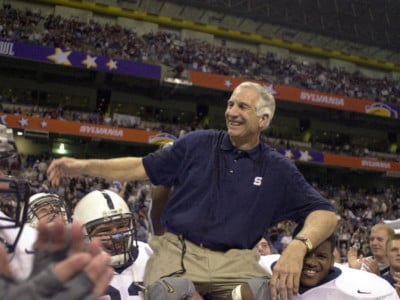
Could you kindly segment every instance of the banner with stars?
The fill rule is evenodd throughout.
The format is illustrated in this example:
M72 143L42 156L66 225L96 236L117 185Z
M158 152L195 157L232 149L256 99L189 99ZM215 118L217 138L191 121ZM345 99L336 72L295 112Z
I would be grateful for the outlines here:
M315 151L311 150L302 150L294 148L288 149L281 147L275 147L276 151L280 153L289 159L293 161L313 163L320 163L324 164L338 167L353 168L359 169L380 171L385 172L389 171L394 172L400 172L400 163L393 161L386 161L373 158L359 157L350 156L346 155L340 155L332 153Z
M400 119L400 106L396 106L372 101L365 99L354 98L340 95L324 93L319 91L302 89L284 85L275 84L249 79L193 71L189 71L189 76L191 81L194 86L198 86L227 91L233 91L234 88L242 82L247 81L257 82L265 86L266 89L277 99L310 105L368 114L397 119Z
M143 143L150 143L154 137L160 134L160 131L144 130L127 128L93 124L91 123L84 123L69 121L49 119L50 118L30 117L21 115L5 114L0 114L0 124L4 124L8 127L22 130L27 129L44 132L49 132L75 136L83 136L87 137L130 142Z
M123 141L141 143L156 143L161 139L171 141L177 138L168 134L156 131L152 131L110 126L51 119L38 117L30 117L22 115L6 114L0 114L0 124L4 124L8 127L22 130L26 129L76 136L81 136L111 140ZM386 161L370 158L348 156L310 150L302 150L294 148L288 149L281 147L275 149L290 160L307 163L317 163L341 167L371 170L400 172L400 162Z
M294 148L288 149L280 147L277 147L276 150L277 151L286 157L290 159L295 161L312 162L323 163L324 161L324 156L322 152L315 151L311 150L301 150Z
M33 60L53 64L77 67L87 69L105 71L105 72L123 74L133 76L149 78L159 80L161 77L161 66L126 60L117 59L99 55L73 51L65 50L57 48L48 47L25 43L15 42L0 39L0 55L11 56L16 58Z

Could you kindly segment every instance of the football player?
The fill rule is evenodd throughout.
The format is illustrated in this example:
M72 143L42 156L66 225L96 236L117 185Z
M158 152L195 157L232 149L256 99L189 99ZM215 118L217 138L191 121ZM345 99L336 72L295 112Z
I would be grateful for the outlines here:
M374 274L357 269L351 268L334 263L334 249L336 244L336 240L334 234L319 245L307 253L304 259L303 268L300 277L300 284L299 293L293 296L293 300L307 299L314 300L342 299L347 300L359 299L392 300L399 299L395 290L386 280ZM239 285L232 293L232 300L240 299L247 300L270 299L270 294L267 280L255 278L250 280L245 284ZM268 274L272 277L272 270L280 255L274 255L260 256L260 264L266 269Z
M29 226L25 226L28 206L28 200L31 192L28 181L11 176L5 175L5 173L16 173L9 169L9 160L18 161L18 150L13 138L12 129L8 128L0 123L0 162L3 167L7 165L6 170L0 171L0 199L1 203L0 210L0 243L4 245L8 253L9 267L15 279L20 280L26 279L31 273L33 259L32 255L27 255L25 249L30 253L37 236L37 232Z
M91 299L102 294L111 277L111 270L108 266L110 257L100 253L98 242L85 246L82 233L78 224L67 228L61 218L57 218L50 224L43 219L38 226L38 233L36 239L36 230L29 226L25 226L31 190L29 184L26 180L0 174L0 208L7 207L6 213L0 210L0 299L68 299L72 300ZM17 158L17 148L13 140L12 130L0 124L0 161ZM31 238L29 245L35 244L35 255L25 255L21 241L23 236ZM14 271L22 268L26 267L27 278L17 278ZM32 265L24 263L24 258L34 257L34 270L30 272Z
M97 190L89 193L78 202L73 212L73 223L78 222L83 224L84 234L90 239L98 239L101 241L102 249L111 256L111 265L114 269L114 275L110 284L105 294L101 299L144 299L144 294L143 279L146 262L152 254L152 250L147 243L137 241L135 224L133 215L125 201L117 194L110 190Z
M13 253L16 251L18 242L21 237L24 225L25 225L27 212L27 206L23 203L27 203L29 198L30 188L27 181L18 179L10 176L0 175L0 201L4 202L4 200L10 201L15 204L13 215L9 216L0 210L0 241L6 248L8 253Z
M28 203L22 205L19 213L21 214L20 219L23 218L22 214L24 214L26 219L25 225L20 228L13 230L9 230L2 233L5 241L14 241L18 231L19 242L10 254L10 266L14 277L20 280L24 280L31 274L33 261L34 246L37 236L37 227L40 220L43 220L47 223L52 223L58 216L65 224L69 224L69 215L67 211L65 203L56 194L38 193L29 197Z
M12 194L15 198L15 213L12 218L0 211L0 299L22 299L26 300L41 299L68 299L72 300L91 299L102 294L112 275L109 267L110 257L100 253L99 244L85 245L81 227L77 225L66 227L62 219L57 218L50 224L43 220L38 224L38 234L35 240L35 255L31 255L34 259L34 269L26 280L17 280L9 263L10 256L7 257L7 252L11 255L18 255L19 244L22 231L27 228L34 229L29 226L25 226L27 207L30 191L28 182L8 176L0 176L0 193L5 193L9 198ZM5 199L1 197L1 202Z
M68 213L68 209L65 202L56 194L49 193L45 193L41 192L33 195L29 198L29 205L27 215L27 222L34 228L36 228L39 220L44 219L49 223L53 221L56 217L60 216L66 224L70 222L70 217Z

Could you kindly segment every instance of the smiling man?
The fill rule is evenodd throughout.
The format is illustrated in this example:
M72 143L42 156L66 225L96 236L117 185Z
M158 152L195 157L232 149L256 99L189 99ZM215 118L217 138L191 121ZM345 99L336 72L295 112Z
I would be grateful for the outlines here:
M168 148L150 153L144 157L124 157L108 159L76 159L64 157L53 161L48 169L48 179L53 184L59 184L62 177L86 175L121 181L149 180L153 184L173 188L165 207L153 201L153 208L160 208L161 225L166 231L163 235L150 237L149 243L154 251L146 265L145 285L149 286L160 278L173 277L185 278L193 282L200 295L217 300L227 300L236 286L254 277L265 277L265 272L258 264L258 255L253 249L264 233L266 229L286 219L305 224L301 232L289 244L277 263L270 281L272 299L291 300L293 294L298 294L299 276L305 254L328 237L333 231L337 223L337 217L333 206L316 190L306 180L294 163L276 151L265 142L261 132L267 128L273 119L276 104L274 98L263 85L252 82L243 82L234 89L228 100L225 112L226 130L195 130L179 138Z
M300 286L299 293L292 298L295 300L305 299L312 300L339 299L343 300L360 299L374 299L379 300L399 299L395 290L390 284L380 277L372 273L346 267L334 263L334 248L336 244L335 236L332 235L313 250L307 253L304 259L302 271L300 277ZM246 284L237 287L235 293L238 295L236 299L248 300L269 299L268 295L264 295L265 289L260 287L266 283L258 279L252 279ZM267 274L272 272L279 255L260 256L260 264L267 270Z

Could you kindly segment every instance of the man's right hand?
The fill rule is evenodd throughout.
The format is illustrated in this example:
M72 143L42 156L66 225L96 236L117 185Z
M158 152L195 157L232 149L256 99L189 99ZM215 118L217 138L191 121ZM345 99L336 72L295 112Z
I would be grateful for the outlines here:
M47 170L47 176L50 183L54 186L58 186L60 183L62 178L65 177L72 176L70 177L83 175L84 160L81 160L68 157L64 157L57 159L53 160Z

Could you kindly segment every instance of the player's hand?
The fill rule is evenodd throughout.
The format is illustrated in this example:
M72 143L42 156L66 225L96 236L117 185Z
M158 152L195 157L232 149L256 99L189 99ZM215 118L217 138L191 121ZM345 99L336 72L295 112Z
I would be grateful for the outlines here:
M113 275L113 269L109 266L111 259L109 255L101 251L101 244L99 240L94 240L89 244L85 242L81 224L77 223L65 225L60 216L50 223L43 220L39 221L38 228L38 237L35 246L36 251L35 255L34 272L33 276L47 267L51 266L51 271L54 277L65 287L62 293L57 295L63 295L74 298L76 296L92 293L97 297L101 296L107 287Z
M292 300L294 295L298 294L300 281L300 277L303 265L303 261L307 250L304 245L301 241L293 240L282 253L279 259L274 267L272 277L270 281L271 293L272 300Z
M88 253L82 252L74 254L66 259L56 264L52 267L52 271L60 282L67 283L72 280L79 274L84 271L87 277L93 285L92 292L97 298L103 295L113 276L113 269L109 266L111 259L109 255L105 253L100 253L94 256Z
M34 246L35 252L32 275L36 274L44 269L49 265L60 261L64 259L69 255L80 252L89 252L89 248L88 243L85 242L84 236L82 230L82 225L78 223L70 224L66 225L61 217L58 217L48 224L46 220L40 220L38 226L38 236Z
M38 252L43 251L49 252L56 251L66 247L70 247L72 252L77 252L85 250L85 245L84 236L82 230L82 225L78 223L70 224L66 225L61 217L56 217L52 222L48 223L47 220L40 220L37 227L38 231L38 235L37 239L35 243L35 248Z

